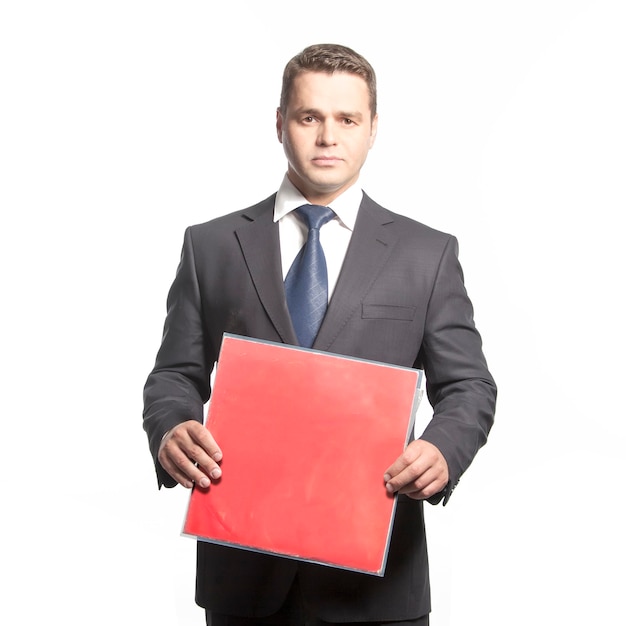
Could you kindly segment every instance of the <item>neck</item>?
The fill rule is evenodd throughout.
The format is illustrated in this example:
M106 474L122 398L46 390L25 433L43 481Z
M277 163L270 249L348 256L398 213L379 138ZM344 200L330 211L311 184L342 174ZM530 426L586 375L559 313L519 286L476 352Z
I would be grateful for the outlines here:
M358 179L353 180L350 183L338 188L334 188L326 190L319 190L308 188L302 184L299 179L298 181L291 171L288 171L287 175L290 181L294 186L304 197L308 203L323 206L327 206L342 194L354 185Z

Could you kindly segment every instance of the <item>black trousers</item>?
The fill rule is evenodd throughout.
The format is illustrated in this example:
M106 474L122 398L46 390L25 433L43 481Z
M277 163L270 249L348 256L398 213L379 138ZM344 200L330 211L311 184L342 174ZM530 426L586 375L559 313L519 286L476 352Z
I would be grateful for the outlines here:
M331 626L339 623L322 621L309 613L303 600L297 576L283 605L277 613L266 617L258 618L250 618L214 613L208 610L206 612L206 626ZM342 623L342 626L429 626L429 616L427 615L412 620L375 622L358 622Z

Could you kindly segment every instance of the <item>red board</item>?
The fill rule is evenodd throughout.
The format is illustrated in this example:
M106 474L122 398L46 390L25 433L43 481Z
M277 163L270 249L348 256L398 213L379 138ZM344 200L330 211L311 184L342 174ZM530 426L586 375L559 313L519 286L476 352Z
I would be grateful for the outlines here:
M223 452L222 478L207 489L193 488L182 533L203 540L383 576L396 500L385 491L383 476L386 469L402 452L408 440L421 392L422 371L225 334L221 349L206 424Z

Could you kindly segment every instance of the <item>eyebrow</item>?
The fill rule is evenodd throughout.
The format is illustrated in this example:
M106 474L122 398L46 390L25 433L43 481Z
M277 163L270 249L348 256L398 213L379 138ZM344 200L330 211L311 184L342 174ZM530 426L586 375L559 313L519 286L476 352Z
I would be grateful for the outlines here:
M341 118L346 118L355 120L360 121L364 118L363 114L359 112L339 111L337 116ZM322 112L317 109L303 109L296 110L297 115L308 115L318 117L322 116Z
M346 118L357 120L359 121L363 119L363 114L359 112L341 112L340 115L341 117Z

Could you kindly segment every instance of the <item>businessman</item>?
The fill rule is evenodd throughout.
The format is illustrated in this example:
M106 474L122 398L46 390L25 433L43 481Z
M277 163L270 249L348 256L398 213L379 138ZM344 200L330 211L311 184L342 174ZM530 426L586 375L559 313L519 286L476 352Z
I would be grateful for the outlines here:
M179 268L170 290L162 344L144 390L144 422L160 485L207 486L222 476L220 444L202 424L204 407L210 396L210 377L225 332L425 370L433 416L425 429L381 475L381 489L399 494L385 576L379 577L201 542L197 546L196 602L206 609L207 624L218 626L356 624L427 625L431 608L423 503L446 503L490 431L495 413L496 387L486 363L458 258L457 239L380 206L358 187L359 173L377 136L376 79L371 65L359 53L340 45L313 45L296 55L285 67L275 129L286 154L287 171L276 193L252 207L186 229ZM347 500L359 497L357 485L343 484L339 475L333 489L342 489ZM401 210L415 209L411 198Z

